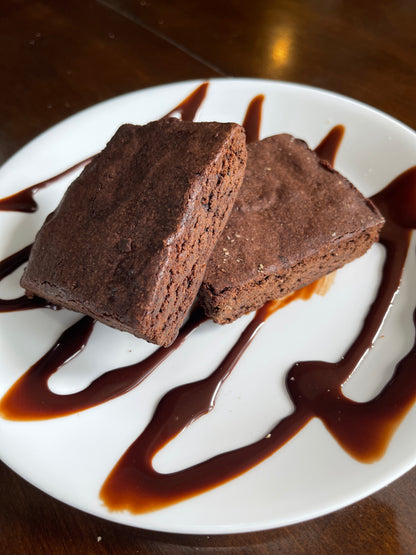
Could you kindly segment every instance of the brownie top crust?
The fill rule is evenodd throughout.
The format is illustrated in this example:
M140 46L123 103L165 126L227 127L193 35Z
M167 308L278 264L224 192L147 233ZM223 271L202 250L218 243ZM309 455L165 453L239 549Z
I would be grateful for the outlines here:
M169 305L183 317L196 294L209 256L215 242L210 234L216 203L222 206L218 211L220 221L215 224L215 241L225 224L244 174L246 155L244 129L237 124L209 122L204 123L184 122L171 118L149 123L145 126L123 125L100 154L96 156L69 188L55 211L49 215L37 236L21 283L29 295L35 294L58 304L90 315L104 322L160 344L168 344L176 335L180 321L173 324L174 330L162 330L157 322L163 307ZM187 287L191 272L193 291L179 307L165 301L168 294L178 297L176 283L180 289ZM194 251L184 260L180 258L187 242L196 235L191 242ZM187 267L192 254L196 259L192 267ZM220 173L226 166L225 179Z
M381 227L383 218L370 200L366 199L352 184L309 149L306 143L287 134L281 134L247 145L248 158L244 182L238 195L230 217L208 263L202 287L216 295L225 290L245 287L264 280L270 274L284 275L288 269L318 253L326 245L335 246L340 239L354 238L358 232L373 227Z

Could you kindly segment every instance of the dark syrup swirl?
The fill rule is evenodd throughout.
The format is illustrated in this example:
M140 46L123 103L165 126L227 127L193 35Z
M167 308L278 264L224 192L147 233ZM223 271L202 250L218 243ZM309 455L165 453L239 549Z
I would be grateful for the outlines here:
M192 313L173 344L166 348L160 347L142 361L106 372L93 381L89 386L79 392L67 395L54 394L48 387L48 381L51 375L81 352L86 346L94 325L94 320L87 316L83 317L72 326L64 331L50 350L23 375L8 391L0 401L0 415L5 419L25 421L41 420L69 415L101 404L126 393L138 385L152 372L175 350L182 344L188 335L206 319L201 310L196 309Z
M324 138L314 150L321 160L324 160L333 166L339 145L340 145L344 135L345 131L345 127L342 125L336 125Z
M323 421L328 430L346 451L361 462L373 462L383 455L395 430L416 399L416 343L408 354L397 364L392 378L375 398L365 403L354 402L343 395L342 386L371 346L399 285L410 237L408 222L416 219L416 204L405 222L400 217L400 205L416 191L416 166L402 174L373 199L381 209L393 197L396 210L389 205L393 215L388 220L381 239L387 250L382 280L377 296L354 343L339 362L309 361L295 363L287 374L286 385L295 410L275 425L266 437L244 447L223 453L194 466L173 473L161 474L153 469L152 460L163 447L196 419L211 410L221 385L270 313L270 303L259 310L236 344L217 369L206 379L174 389L162 398L150 423L125 453L111 472L101 489L100 498L110 510L128 510L134 513L144 513L165 507L218 486L244 473L273 454L296 434L315 416Z
M40 190L45 188L53 184L62 178L73 172L86 166L91 161L92 157L90 157L74 165L62 172L54 176L7 197L0 199L0 211L15 211L27 213L32 213L38 210L38 206L33 196Z
M258 95L251 100L247 109L245 117L242 124L246 132L246 139L247 143L258 141L259 137L261 121L262 109L265 97L261 94L262 95Z
M162 119L168 118L179 114L181 121L193 121L197 112L205 98L208 89L209 83L205 82L198 87L187 97L178 105L165 115Z
M393 377L378 395L368 403L356 403L342 395L342 385L371 346L398 287L410 240L410 228L416 228L416 168L411 168L398 177L382 191L372 198L388 220L380 238L387 252L380 289L357 338L339 362L331 364L323 361L305 361L294 364L287 375L287 388L295 410L278 423L266 437L252 444L217 456L192 467L174 473L160 474L153 469L152 461L156 453L195 420L212 409L220 387L270 314L297 298L307 298L317 291L318 284L313 284L278 302L267 303L255 316L218 368L208 378L173 389L163 397L146 429L124 454L103 485L100 496L110 510L129 510L137 514L161 508L206 491L238 476L267 458L288 441L315 416L319 417L337 440L351 455L367 463L382 456L394 431L416 398L415 368L416 346L397 364ZM19 420L29 420L62 416L97 405L124 393L137 385L167 357L204 318L195 312L175 343L168 349L158 349L144 361L103 374L82 391L71 395L55 395L48 389L47 382L49 376L84 348L92 331L93 321L86 316L63 333L51 350L39 361L6 393L0 404L0 411L4 417ZM336 126L315 149L320 157L332 165L344 132L343 126ZM183 119L193 119L206 94L207 84L203 84L165 117L179 112ZM259 95L250 103L244 122L249 141L258 140L263 96ZM15 270L21 263L17 253L5 261Z
M58 307L47 301L38 297L29 298L25 295L12 299L0 299L0 313L5 312L11 312L39 308L48 308L57 309ZM28 245L28 246L13 254L0 262L0 281L10 274L28 260L32 245Z
M200 308L196 307L190 314L189 318L182 328L173 344L166 348L161 347L141 361L127 366L114 369L101 375L86 388L76 393L64 395L54 393L49 389L48 381L51 376L76 356L81 353L86 346L93 330L94 320L86 315L64 331L47 353L19 378L0 400L0 416L5 419L21 421L43 420L65 416L91 408L122 395L134 388L153 372L168 356L180 346L191 332L207 319ZM269 303L268 314L298 299L308 300L314 293L324 294L329 286L324 277L312 284L292 293L283 299Z

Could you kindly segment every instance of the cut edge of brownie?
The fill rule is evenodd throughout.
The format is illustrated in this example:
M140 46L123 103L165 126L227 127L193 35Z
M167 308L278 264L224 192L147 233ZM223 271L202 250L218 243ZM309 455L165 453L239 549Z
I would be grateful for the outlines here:
M167 338L162 345L167 346L176 338L179 329L197 295L204 275L206 264L218 238L224 228L232 209L233 204L243 180L246 160L246 156L241 152L241 139L239 132L234 131L224 144L224 148L230 148L232 156L218 157L213 166L205 172L203 188L202 201L196 198L191 201L200 203L202 208L196 213L191 221L182 226L182 233L178 237L178 241L171 245L171 251L174 251L174 263L162 270L165 277L164 282L160 282L159 290L168 292L164 295L160 295L159 291L155 289L154 298L161 298L161 302L155 302L153 311L146 314L143 318L148 318L147 330L152 330L152 334L148 333L147 339L154 342L162 336ZM166 316L158 318L158 325L151 324L157 314ZM189 236L189 228L193 228L193 233ZM177 330L173 333L167 333L169 329ZM239 130L239 126L235 126L235 130Z
M206 315L219 324L231 323L238 318L261 307L269 300L277 300L312 283L318 279L339 269L354 259L364 255L373 244L378 240L379 232L383 224L382 223L366 229L356 237L350 235L340 238L330 251L325 247L306 260L302 260L287 270L284 275L270 274L239 288L234 287L226 288L221 291L214 291L206 282L202 285L199 294L199 299ZM305 274L304 269L307 264L309 271ZM235 304L237 297L239 305Z
M339 233L324 244L317 245L302 257L292 249L291 256L282 263L278 262L271 264L272 268L260 264L248 273L243 268L248 268L243 250L240 268L231 273L222 262L233 260L240 260L236 255L234 239L244 244L244 236L249 247L248 227L242 230L241 208L250 196L249 191L257 191L256 187L252 188L252 181L244 182L225 231L219 240L207 267L207 271L199 292L199 301L207 316L217 323L222 324L230 323L241 316L259 308L268 301L280 299L293 292L340 268L349 262L363 255L378 239L384 220L378 209L370 199L364 197L352 183L338 172L328 163L320 159L308 146L306 142L286 134L280 134L248 145L249 153L246 174L257 176L258 156L254 158L254 163L250 167L252 153L260 153L257 149L268 143L268 149L273 141L280 137L304 149L308 157L336 180L350 191L349 194L356 197L362 219L360 225L345 226L344 231ZM233 241L227 243L224 239L225 235Z

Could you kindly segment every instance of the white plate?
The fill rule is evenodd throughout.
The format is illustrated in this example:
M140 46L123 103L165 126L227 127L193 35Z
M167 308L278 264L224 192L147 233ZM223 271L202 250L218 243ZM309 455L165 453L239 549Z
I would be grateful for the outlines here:
M411 468L416 462L416 407L412 408L399 427L383 459L371 465L359 463L343 451L316 418L287 445L253 470L222 486L171 507L148 514L111 513L99 502L99 491L110 470L148 422L160 397L174 386L206 376L218 364L250 319L249 315L224 328L206 322L142 384L128 394L90 410L55 420L25 423L0 420L0 452L2 460L25 479L61 501L106 519L154 530L191 533L228 533L266 529L302 521L338 509L374 492ZM378 285L383 250L376 244L367 255L340 270L330 291L323 297L294 302L270 318L238 364L219 395L215 409L188 428L155 458L155 467L164 472L178 469L265 436L276 422L292 410L284 385L285 372L295 360L314 359L336 360L347 349L357 332ZM374 109L341 96L308 87L271 81L240 79L213 80L198 116L198 120L242 121L250 99L260 93L265 94L261 137L284 131L305 139L313 149L335 124L343 124L347 128L335 164L367 196L374 194L400 173L416 163L416 136L412 130ZM107 101L73 116L38 137L7 162L0 171L0 193L2 197L55 174L101 149L121 122L143 123L163 116L198 86L199 82L185 82L136 92ZM381 337L343 391L354 399L364 401L374 396L391 375L395 364L409 349L413 341L412 310L416 303L416 263L413 243L406 265L402 287L386 320ZM38 310L0 315L0 396L52 345L59 334L79 316L67 311ZM105 370L136 361L155 348L124 333L97 324L86 350L49 380L53 390L64 393L79 390ZM32 241L46 214L54 208L72 176L36 195L41 210L34 214L0 212L0 260ZM17 296L21 269L0 285L0 298Z

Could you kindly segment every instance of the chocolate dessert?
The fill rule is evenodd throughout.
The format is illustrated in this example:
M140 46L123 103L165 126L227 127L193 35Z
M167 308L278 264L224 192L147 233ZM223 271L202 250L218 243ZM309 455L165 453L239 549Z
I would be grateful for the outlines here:
M166 119L143 126L123 125L101 153L97 155L68 189L57 209L49 215L37 236L21 283L29 296L36 295L58 305L87 314L104 323L160 345L169 345L175 338L186 314L196 295L203 277L207 261L228 217L243 178L246 160L245 133L241 126L231 123L197 123Z
M219 324L228 323L249 312L262 306L266 301L280 298L343 266L348 262L364 254L377 239L384 220L370 200L365 199L351 183L309 149L305 142L286 134L281 134L247 145L248 157L245 179L230 217L209 261L199 295L206 314Z
M224 484L258 465L289 442L314 418L318 417L343 449L358 461L372 464L383 456L395 432L415 403L415 364L416 342L396 365L391 378L373 399L358 404L343 396L342 386L371 347L399 288L402 275L412 238L411 230L416 227L416 206L414 202L416 165L400 174L371 198L388 221L379 238L386 255L378 288L358 335L346 348L341 358L332 362L317 360L297 360L286 372L285 385L294 410L254 441L202 461L198 464L169 473L159 473L152 463L156 454L185 428L213 409L218 394L241 356L276 307L267 303L259 309L217 367L207 376L171 389L159 400L153 416L137 438L124 453L109 474L100 491L100 499L110 511L126 511L139 514L164 508ZM0 401L0 416L5 419L26 422L65 416L87 410L124 394L141 384L183 341L205 319L199 307L191 313L175 342L168 348L160 348L138 362L109 370L103 367L98 378L77 393L57 394L49 388L49 378L77 355L90 339L94 324L90 317L85 316L66 329L46 353L16 380ZM71 169L0 200L0 210L35 211L37 207L34 197L38 190L56 182ZM343 126L335 126L315 149L320 156L330 161L334 160L343 136ZM0 299L0 312L27 310L49 305L40 298L19 297L15 299ZM0 262L0 281L27 261L31 249L29 245ZM256 105L254 118L247 118L255 105L251 101L244 121L248 138L257 141L261 112ZM314 167L316 160L310 164L320 188L345 186L353 191L353 187L337 173L333 184L322 185L323 177ZM268 197L272 200L278 193L261 191L262 197L254 197L254 211L260 212ZM351 191L347 194L340 190L350 215L360 203ZM300 185L298 198L308 198L308 187L313 190L317 183L305 180L304 195ZM17 336L20 347L27 347L26 325ZM372 230L364 209L361 227ZM368 209L382 225L379 215L370 202ZM292 151L287 157L303 168L304 161L299 163ZM353 231L351 241L359 244L359 232ZM194 93L176 108L186 107ZM324 219L321 206L318 202L318 219ZM331 201L325 206L332 219ZM260 376L253 372L253 387ZM261 240L272 241L265 233ZM289 295L288 303L298 295ZM261 361L261 351L254 362ZM339 232L348 227L345 221ZM272 171L272 163L265 170ZM306 219L313 217L306 211Z

